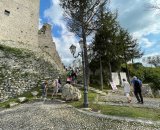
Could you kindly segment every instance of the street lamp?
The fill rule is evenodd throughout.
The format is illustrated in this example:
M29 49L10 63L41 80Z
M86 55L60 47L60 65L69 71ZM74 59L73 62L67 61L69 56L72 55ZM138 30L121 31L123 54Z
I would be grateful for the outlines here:
M82 56L82 52L79 52L77 56L75 56L76 48L76 46L72 44L69 49L70 49L71 53L75 59L76 58L79 56ZM80 47L82 47L81 43L79 41ZM82 48L81 49L82 51Z
M83 72L83 78L84 92L84 103L83 104L86 109L88 106L88 92L87 83L87 79L85 71L85 67L86 65L85 61L84 57L85 59L84 54L83 41L84 40L80 39L79 44L81 49L81 53L80 51L77 56L74 55L76 51L76 46L72 44L69 49L70 49L71 52L74 58L78 58L76 57L81 56L82 58Z

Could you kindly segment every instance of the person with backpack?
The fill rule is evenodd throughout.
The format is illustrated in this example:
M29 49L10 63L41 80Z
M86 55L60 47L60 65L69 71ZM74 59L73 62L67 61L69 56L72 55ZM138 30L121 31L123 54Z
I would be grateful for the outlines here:
M143 104L142 90L142 84L141 80L140 80L135 76L134 76L132 81L131 82L134 90L134 94L138 102L136 103L140 103Z

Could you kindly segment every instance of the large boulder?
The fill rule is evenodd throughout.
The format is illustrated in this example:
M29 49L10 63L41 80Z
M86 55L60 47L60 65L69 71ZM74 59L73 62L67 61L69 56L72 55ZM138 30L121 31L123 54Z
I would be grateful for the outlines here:
M143 84L142 87L143 85L142 89L142 93L144 97L154 97L151 87L150 88L149 84Z
M81 94L80 90L75 87L74 87L70 84L65 84L62 89L62 93L61 98L67 101L76 101L80 99L81 98Z

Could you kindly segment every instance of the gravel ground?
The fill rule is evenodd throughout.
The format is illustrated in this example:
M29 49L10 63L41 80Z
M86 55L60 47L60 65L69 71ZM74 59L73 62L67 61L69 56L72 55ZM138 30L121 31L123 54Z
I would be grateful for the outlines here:
M17 106L13 108L2 110L0 112L0 130L160 130L160 123L151 123L139 122L128 120L120 120L112 118L110 118L106 116L95 116L99 114L93 114L88 112L88 115L86 112L82 112L72 107L65 104L54 101L48 100L44 101L46 102L41 101L24 104Z

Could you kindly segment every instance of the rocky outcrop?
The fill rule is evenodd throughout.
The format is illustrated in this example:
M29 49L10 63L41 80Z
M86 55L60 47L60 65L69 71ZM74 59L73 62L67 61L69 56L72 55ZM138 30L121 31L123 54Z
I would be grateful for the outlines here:
M67 101L72 101L70 100L75 101L76 101L80 99L81 98L81 94L80 90L75 87L74 87L70 84L65 84L63 88L62 89L62 93L61 98Z

